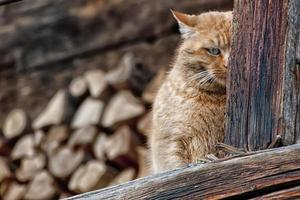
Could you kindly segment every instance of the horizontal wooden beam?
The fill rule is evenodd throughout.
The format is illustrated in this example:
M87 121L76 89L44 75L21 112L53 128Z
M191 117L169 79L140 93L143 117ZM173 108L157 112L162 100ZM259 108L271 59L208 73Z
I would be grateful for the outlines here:
M238 156L229 159L221 160L205 164L201 164L150 176L120 185L91 192L68 198L69 200L84 199L111 199L129 199L133 200L150 199L213 199L227 198L242 199L256 198L261 196L272 197L277 194L283 195L286 194L291 194L295 197L300 197L300 193L299 189L300 183L300 144L296 144L290 146L274 149L259 151Z

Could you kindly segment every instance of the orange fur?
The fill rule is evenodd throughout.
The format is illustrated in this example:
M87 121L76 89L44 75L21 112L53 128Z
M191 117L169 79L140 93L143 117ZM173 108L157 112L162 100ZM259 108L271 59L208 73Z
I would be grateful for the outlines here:
M174 64L157 94L153 107L153 112L152 129L149 142L151 151L151 159L154 172L157 172L171 169L195 162L210 153L215 153L214 145L218 142L222 142L224 137L224 124L226 96L226 90L225 85L228 60L230 49L231 26L232 16L231 12L210 12L199 15L187 15L182 13L172 12L179 23L183 38L182 43L178 49ZM216 51L211 48L217 48L218 55L210 53Z

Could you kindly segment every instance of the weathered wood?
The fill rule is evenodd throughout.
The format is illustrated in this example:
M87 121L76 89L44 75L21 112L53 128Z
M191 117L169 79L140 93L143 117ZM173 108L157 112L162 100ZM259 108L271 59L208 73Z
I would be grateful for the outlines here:
M286 139L290 141L295 140L300 142L300 19L299 15L300 11L300 2L295 0L290 2L288 23L290 24L288 31L287 37L286 58L286 65L289 66L286 71L285 76L286 84L283 90L286 92L285 99L285 104L284 115L287 120L287 128L288 130L285 135ZM296 59L296 64L294 63Z
M78 77L74 79L73 79L70 84L69 87L69 92L71 96L75 99L79 100L84 98L88 93L88 84L86 80L82 77Z
M53 154L53 152L59 148L60 144L67 140L69 136L69 128L65 125L60 125L56 126L52 126L49 130L46 136L45 135L40 147L43 151L49 155Z
M30 180L39 172L45 167L46 163L46 158L44 154L39 154L35 156L30 158L23 158L21 161L21 165L19 169L15 172L15 175L19 181L24 182Z
M64 178L69 176L72 172L76 170L76 168L80 165L84 158L84 152L80 150L75 152L70 148L66 147L62 147L56 152L52 155L51 155L49 159L49 163L48 167L51 173L55 176L60 178Z
M284 145L296 143L296 136L300 134L299 125L300 121L298 116L300 103L299 98L299 69L296 64L296 52L297 38L299 35L300 15L300 2L296 0L283 1L279 0L275 0L271 2L262 0L255 1L247 0L235 0L235 6L233 32L234 32L230 62L230 76L228 84L228 106L227 132L225 142L234 146L251 150L256 150L266 148L275 139L277 135L282 135Z
M25 194L25 199L39 200L42 199L53 199L55 194L57 193L57 189L56 191L54 180L52 176L46 171L41 171L43 172L39 172L29 184L28 187L28 189Z
M109 184L109 186L112 186L120 184L133 180L135 177L136 172L134 168L129 168L127 169L126 169L121 172L115 177L114 178Z
M73 113L73 109L69 93L65 90L61 89L55 94L49 102L46 107L35 120L34 120L32 125L34 129L38 129L46 127L54 124L55 125L60 124L64 122L68 122L70 121L70 117Z
M268 193L277 192L300 185L300 144L296 144L290 146L260 151L243 155L225 160L221 160L206 164L201 164L154 175L113 187L84 194L69 198L69 200L80 199L108 199L112 200L117 199L130 199L134 200L149 199L218 199L223 198L246 199L254 198L260 196L266 195Z
M108 136L103 132L100 132L97 137L95 141L93 146L93 150L95 157L99 160L105 160L106 144L108 140Z
M25 157L31 157L35 155L36 153L36 151L34 147L34 139L32 135L26 135L24 136L18 140L16 144L15 144L13 149L11 153L11 158L15 160Z
M90 93L93 98L98 98L102 100L105 100L110 94L111 93L110 88L106 79L105 78L105 73L101 70L89 70L91 71L87 71L84 75L85 80L87 81Z
M147 67L146 67L137 59L135 55L131 53L126 53L122 58L115 69L111 70L106 76L107 82L112 86L117 89L129 89L134 92L134 94L138 95L142 95L141 94L148 83L154 75L154 72Z
M11 200L15 200L24 199L23 197L24 197L26 190L27 189L25 184L19 184L15 182L11 183L9 183L8 187L3 196L3 199Z
M25 131L29 129L29 122L30 124L27 114L21 109L14 109L9 113L4 122L3 129L3 133L5 137L9 139L14 138L25 132Z
M41 144L45 137L45 132L41 131L43 130L39 130L37 131L36 131L33 133L34 143L35 146L40 147Z
M144 105L143 105L141 101L134 96L132 94L130 91L124 90L126 91L121 91L114 96L110 101L107 106L103 115L102 124L105 127L114 128L118 126L136 118L137 117L141 116L145 111Z
M117 130L114 134L107 139L105 144L105 152L107 156L108 160L112 161L113 162L119 166L123 168L136 163L137 158L137 154L136 149L137 143L136 138L130 127L126 126L124 126L117 129Z
M97 127L93 126L86 126L73 132L69 139L67 144L71 147L82 146L90 145L94 142L96 134L97 134Z
M128 53L123 56L118 65L118 67L110 71L105 77L108 83L117 89L128 89L128 83L132 75L134 68L134 67L136 64L136 60L133 54L132 53Z
M68 188L73 191L82 192L80 193L85 192L106 187L112 180L115 175L116 172L109 167L104 164L106 163L99 161L93 160L86 163L88 164L80 166L78 169L73 175L69 183Z
M76 112L71 124L71 127L74 128L81 128L90 125L99 125L103 110L104 106L104 104L102 101L94 99L89 97L90 98L85 99L85 100L80 106Z

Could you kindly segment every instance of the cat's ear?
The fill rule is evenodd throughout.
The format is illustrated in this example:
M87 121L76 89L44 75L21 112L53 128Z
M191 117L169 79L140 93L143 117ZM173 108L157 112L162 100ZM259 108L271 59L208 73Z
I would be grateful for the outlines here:
M193 19L195 17L194 15L190 15L182 13L172 10L171 11L174 17L177 21L179 26L179 29L183 38L185 38L185 39L189 37L195 33L195 31Z

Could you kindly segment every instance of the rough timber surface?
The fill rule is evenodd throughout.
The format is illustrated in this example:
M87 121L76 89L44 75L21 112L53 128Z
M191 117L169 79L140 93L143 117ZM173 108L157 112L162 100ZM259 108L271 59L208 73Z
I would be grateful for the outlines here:
M296 198L300 198L300 144L296 144L290 146L250 153L226 160L222 160L206 164L192 166L163 173L147 177L116 186L68 198L68 200L85 199L95 199L99 200L109 199L113 200L122 199L138 200L147 199L189 199L244 199L257 198L265 195L267 199L271 199L275 194L282 195L292 195Z
M230 77L228 83L228 102L227 111L228 115L227 124L227 134L225 142L234 146L251 150L255 150L267 148L277 135L281 135L284 145L294 144L299 139L300 131L300 122L299 118L300 104L300 86L299 65L296 64L297 48L299 52L299 45L298 41L300 28L300 1L296 0L283 1L279 0L269 1L259 0L255 1L247 0L236 0L234 4L234 33L230 63Z

